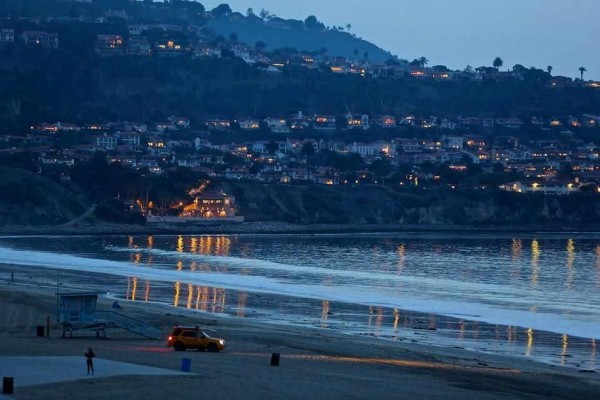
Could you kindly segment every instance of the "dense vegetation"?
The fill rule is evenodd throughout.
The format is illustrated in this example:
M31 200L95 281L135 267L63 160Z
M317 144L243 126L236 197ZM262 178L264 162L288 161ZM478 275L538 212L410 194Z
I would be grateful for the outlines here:
M403 115L409 113L425 116L454 117L463 116L499 117L518 116L529 122L531 115L544 117L597 112L600 107L600 91L583 85L552 87L549 83L551 75L539 69L527 69L519 65L513 67L524 79L499 79L437 81L433 79L418 80L407 76L396 79L378 79L356 75L335 75L324 65L313 71L291 63L281 73L265 72L262 65L252 66L233 56L227 46L240 40L237 36L216 41L223 44L223 58L192 59L189 54L174 58L148 57L100 57L93 52L96 34L118 34L128 37L128 21L110 16L104 23L40 21L39 25L29 20L17 20L19 16L81 15L94 16L106 15L112 10L121 10L141 21L205 25L204 7L197 2L175 1L166 4L113 0L97 0L91 3L64 2L57 0L5 0L0 3L0 15L10 15L9 25L18 31L32 29L58 33L60 44L57 50L27 47L20 43L0 47L0 126L7 131L21 130L40 121L91 122L128 120L159 121L171 115L189 116L193 125L205 117L282 116L301 110L308 114L319 113L337 115L350 111L355 113ZM299 22L304 28L297 33L309 38L322 29L334 36L341 35L340 28L327 29L314 17ZM248 26L258 19L274 17L266 15L259 17L250 11L234 23L230 17L224 25ZM262 43L271 56L285 59L299 49L269 49L269 43ZM212 11L220 16L235 15L225 3ZM179 40L187 40L184 34L169 33ZM416 65L426 63L426 58L413 61ZM497 71L491 67L483 67L482 71ZM218 23L219 18L210 20L211 26ZM148 36L162 34L150 30Z
M337 115L348 111L373 114L386 113L401 115L408 113L446 117L462 115L498 117L509 116L546 116L592 113L600 108L600 91L587 87L551 88L546 80L520 81L457 81L443 82L405 78L394 80L354 76L340 76L327 71L313 71L291 65L281 73L270 73L251 66L236 58L209 59L133 58L125 57L99 58L92 51L93 27L75 26L61 26L64 43L58 50L24 47L18 44L0 48L0 125L6 130L21 129L43 121L65 121L79 123L127 120L160 121L171 115L189 116L194 124L211 115L232 118L250 115L263 116L283 116L302 109L306 114L321 113Z

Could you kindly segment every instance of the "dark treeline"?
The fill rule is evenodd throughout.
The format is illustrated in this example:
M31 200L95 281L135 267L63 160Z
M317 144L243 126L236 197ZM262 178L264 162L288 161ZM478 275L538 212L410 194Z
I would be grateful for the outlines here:
M582 86L551 88L549 79L521 80L446 81L420 80L408 77L395 80L333 74L326 69L312 71L298 66L287 66L282 73L270 73L249 65L236 58L209 59L167 58L97 57L93 51L93 38L100 28L96 25L75 24L52 27L60 34L61 46L56 50L27 47L19 43L0 47L0 124L10 129L24 129L32 124L44 121L94 122L128 120L158 121L172 115L190 116L193 123L210 116L234 117L249 116L282 116L301 110L307 113L341 114L349 111L358 113L403 115L409 113L425 116L453 117L461 116L509 117L548 116L592 113L600 108L600 91ZM102 24L102 31L110 31L112 27Z

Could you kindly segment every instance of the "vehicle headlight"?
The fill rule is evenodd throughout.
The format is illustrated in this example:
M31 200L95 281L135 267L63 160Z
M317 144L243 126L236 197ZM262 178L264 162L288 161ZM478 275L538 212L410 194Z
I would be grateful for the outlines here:
M219 340L219 343L222 345L224 345L225 341L224 343L224 340Z

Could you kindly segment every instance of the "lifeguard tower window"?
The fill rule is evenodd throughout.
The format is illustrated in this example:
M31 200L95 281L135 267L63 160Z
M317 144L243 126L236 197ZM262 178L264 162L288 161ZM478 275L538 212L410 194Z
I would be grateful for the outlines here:
M98 297L97 293L60 293L58 301L59 308L58 311L58 322L65 323L90 323L95 321L96 315L96 309Z

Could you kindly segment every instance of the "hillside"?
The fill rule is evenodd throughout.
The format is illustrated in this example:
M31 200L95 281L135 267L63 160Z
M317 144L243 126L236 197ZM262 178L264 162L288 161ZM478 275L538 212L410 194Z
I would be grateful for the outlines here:
M249 182L223 182L222 187L236 198L241 214L249 221L288 222L304 224L351 224L355 225L378 224L384 225L461 226L487 227L518 226L522 228L553 227L557 229L600 226L600 198L593 194L581 193L560 197L538 195L526 196L520 194L495 191L469 191L401 189L396 186L339 186L334 187L322 185L271 185ZM0 226L21 225L58 225L74 219L83 213L87 206L75 196L70 184L65 185L24 170L1 167L0 172Z
M346 32L327 30L307 30L302 25L296 28L283 28L245 20L234 21L225 19L209 20L204 26L227 38L232 34L236 34L240 41L252 45L259 41L265 43L267 51L283 48L294 48L300 51L318 52L325 48L330 56L342 56L351 59L363 59L366 52L368 60L374 63L383 63L392 57L390 53L367 41L357 38Z
M25 170L0 167L0 226L13 225L55 225L68 222L83 213L86 207L83 203L71 189L69 184L63 185L43 176Z
M240 212L249 221L282 221L312 224L399 224L445 226L476 226L480 227L505 226L535 227L540 226L565 228L583 226L598 226L600 222L600 198L592 193L581 193L562 197L535 195L525 196L521 194L496 191L467 190L461 191L438 189L429 190L401 189L396 186L342 186L334 187L323 185L293 186L230 182L223 185L226 191L234 195L240 206Z
M554 89L542 81L519 81L497 82L416 80L409 78L388 80L341 75L295 67L286 68L282 73L269 73L248 65L238 58L204 59L138 58L97 58L89 48L70 47L65 47L53 51L15 46L0 48L0 72L4 78L0 83L0 121L6 130L23 129L43 121L102 122L123 120L160 121L171 115L187 115L196 127L204 118L218 116L230 118L252 115L259 117L282 116L302 110L309 115L319 113L338 115L349 111L369 114L388 113L394 115L410 113L448 117L467 115L498 117L507 116L544 116L592 113L600 107L600 91L584 87ZM76 34L65 27L63 37Z

